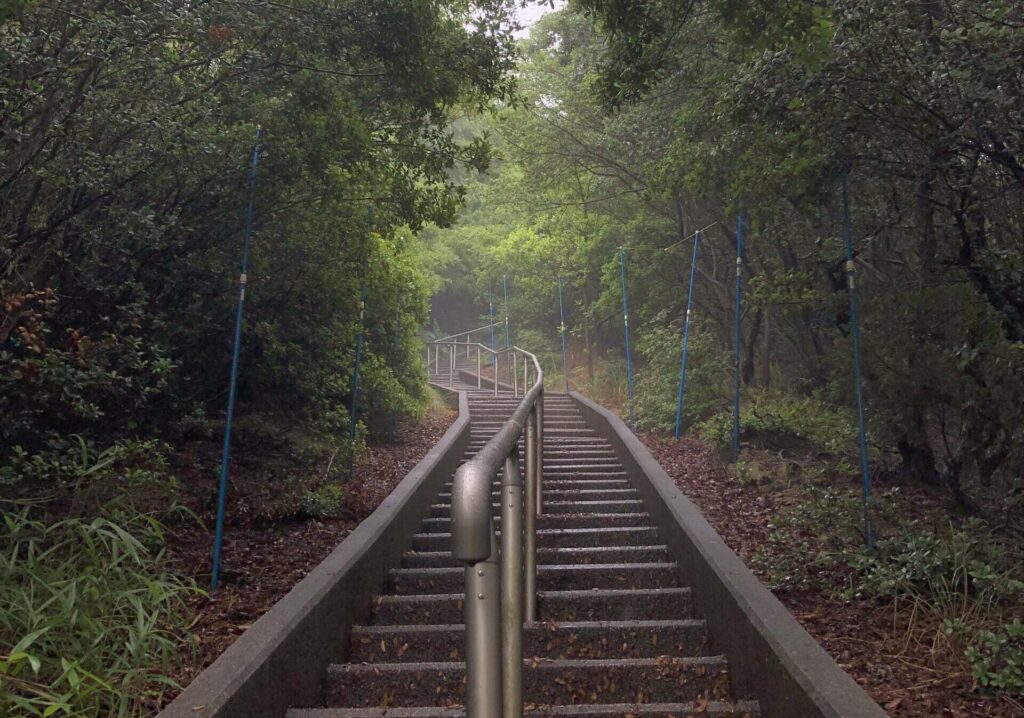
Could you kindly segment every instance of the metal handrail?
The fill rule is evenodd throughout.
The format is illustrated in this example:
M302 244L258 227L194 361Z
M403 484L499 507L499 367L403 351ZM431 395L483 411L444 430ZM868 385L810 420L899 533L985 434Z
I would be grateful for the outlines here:
M483 388L483 357L485 353L491 355L490 362L493 368L493 378L487 378L493 385L494 396L498 395L500 385L499 374L499 366L504 362L506 378L516 396L520 394L518 367L518 360L514 358L517 353L534 356L517 347L512 347L495 350L480 343L449 341L432 341L426 343L426 367L429 374L433 364L433 375L441 375L441 358L442 348L446 349L449 386L453 386L457 356L462 352L468 359L475 349L477 369L476 374L477 388ZM526 395L528 362L524 355L523 362L522 393ZM498 361L500 356L508 356L507 362Z
M497 433L455 474L451 492L451 525L452 557L465 564L465 610L467 682L466 713L469 718L520 718L523 714L523 625L536 622L537 569L536 558L536 520L542 509L543 401L543 372L535 355L516 346L496 351L477 343L477 381L481 383L481 357L485 351L495 359L507 354L514 395L518 396L519 359L522 359L523 399ZM499 550L492 505L493 484L500 470L502 478L499 494L501 525L501 546ZM435 363L443 345L449 347L449 379L453 379L455 355L463 343L434 342ZM519 467L519 441L525 432L525 483ZM500 384L497 370L493 379L496 395ZM528 387L532 368L533 384Z
M448 342L462 336L467 336L477 332L504 325L497 323L490 323L490 324L480 327L455 334L443 337L433 340L433 343L443 343Z

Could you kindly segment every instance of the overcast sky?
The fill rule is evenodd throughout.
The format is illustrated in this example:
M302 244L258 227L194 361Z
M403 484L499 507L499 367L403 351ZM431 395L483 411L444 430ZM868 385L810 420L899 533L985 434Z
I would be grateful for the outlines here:
M516 34L517 37L524 37L528 35L528 27L533 24L543 15L552 11L551 7L546 3L543 4L531 4L524 8L516 8L517 16L519 20L525 27L523 31ZM564 4L564 0L555 0L555 9L561 8Z

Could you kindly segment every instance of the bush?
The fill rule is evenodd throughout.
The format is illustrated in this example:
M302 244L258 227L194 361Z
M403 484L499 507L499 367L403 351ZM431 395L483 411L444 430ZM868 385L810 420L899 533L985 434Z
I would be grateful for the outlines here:
M741 413L741 434L748 438L759 437L769 444L795 440L819 447L835 456L846 456L857 448L857 426L852 411L841 410L813 397L800 397L773 391L750 391L744 398ZM723 451L732 445L732 409L713 414L696 425L698 436Z
M639 428L669 430L674 429L678 398L681 349L681 333L679 329L668 327L665 312L660 312L638 334L637 351L646 364L636 372L636 423ZM721 410L727 404L730 382L729 365L725 355L717 348L713 337L697 323L691 323L687 360L686 391L682 417L683 426L688 426Z
M301 510L306 517L319 519L337 517L341 510L344 493L340 485L334 484L326 484L318 489L306 492L301 499Z
M101 449L79 436L75 435L65 439L51 441L48 449L31 454L18 446L13 447L9 461L0 466L0 486L10 487L9 496L24 496L39 505L51 499L62 504L61 512L72 515L100 515L111 505L121 510L128 503L133 510L141 512L161 512L165 517L178 507L175 500L180 488L177 480L170 472L167 458L168 448L160 441L121 440Z
M193 584L165 572L162 527L153 517L124 509L118 522L103 518L88 520L72 518L49 524L34 519L24 510L3 512L0 539L0 714L30 716L149 716L175 684L171 678L181 661L179 646L186 638L186 596L197 590Z
M931 604L937 606L948 604L957 610L947 611L949 615L963 615L960 608L969 608L966 604L993 605L1022 598L1024 583L1018 577L1021 573L1021 566L1015 562L1014 554L1005 550L981 520L969 520L958 528L951 527L947 532L936 534L924 532L913 522L902 527L896 536L880 539L874 552L863 551L851 557L850 564L860 576L857 592L872 596L926 596Z
M976 644L968 647L966 655L972 667L973 675L980 685L986 688L997 690L1003 690L1016 695L1024 695L1024 625L1015 617L1012 623L1006 624L998 631L982 631L979 635Z

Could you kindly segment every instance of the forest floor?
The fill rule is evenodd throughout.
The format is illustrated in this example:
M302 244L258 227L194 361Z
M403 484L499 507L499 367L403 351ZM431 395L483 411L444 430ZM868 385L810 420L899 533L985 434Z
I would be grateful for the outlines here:
M235 520L224 533L222 585L214 592L197 594L191 599L189 607L195 617L188 630L193 642L181 647L188 668L174 679L184 686L213 661L346 538L359 523L368 517L449 428L458 411L443 404L435 404L422 422L398 426L395 443L370 443L365 453L356 460L350 477L343 482L343 498L337 518L307 519L283 512L272 519L257 509L274 504L282 477L280 460L274 472L247 472L243 460L238 478L232 474L232 484L240 487ZM168 557L179 570L195 579L201 588L209 587L211 532L184 529L168 535ZM203 497L203 520L209 512L209 497ZM310 470L298 460L292 471Z
M845 600L841 595L850 579L848 570L824 569L800 585L772 589L779 599L836 660L892 716L897 718L966 717L983 716L1005 718L1024 716L1024 706L1008 696L986 697L975 692L975 683L961 651L956 650L945 637L940 617L910 605L870 599ZM796 502L791 482L772 481L768 478L741 483L713 449L699 439L684 437L680 442L663 433L641 433L642 440L683 492L694 501L725 541L769 587L776 578L768 567L787 563L786 547L773 538L773 528L781 509ZM902 486L901 506L911 512L936 503L936 496ZM744 462L768 462L774 454L744 450ZM856 484L844 488L856 494ZM828 525L820 527L823 534L830 530Z

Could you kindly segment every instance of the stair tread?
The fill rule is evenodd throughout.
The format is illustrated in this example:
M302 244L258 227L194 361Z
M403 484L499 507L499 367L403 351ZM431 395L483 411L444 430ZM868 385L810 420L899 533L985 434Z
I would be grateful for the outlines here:
M579 668L624 667L654 667L666 665L665 656L643 658L561 659L551 659L540 657L528 657L523 660L525 669L541 668L557 670ZM466 664L460 660L439 662L390 663L333 663L328 666L328 671L334 673L359 673L437 671L464 671ZM727 662L724 654L692 657L671 657L670 662L676 665L706 666L713 665L723 665Z
M719 716L723 718L751 718L760 715L756 701L731 701L725 656L707 654L707 623L692 614L691 590L679 584L681 576L613 446L593 429L570 396L550 392L544 395L544 446L541 450L545 506L537 525L538 553L538 623L524 627L532 652L542 654L523 658L530 681L525 716ZM351 662L328 665L325 698L330 707L289 709L287 718L454 718L464 716L464 638L462 577L466 569L450 556L452 482L450 478L441 489L403 558L403 566L389 570L390 585L377 599L371 624L353 626ZM466 392L470 410L469 439L461 462L473 457L504 426L523 399L509 390L478 389L474 382L456 379L454 387ZM575 681L612 680L605 704L576 694L588 686L557 686L559 674ZM455 371L476 371L476 357L455 361ZM430 374L433 383L448 385L448 368ZM497 480L491 493L492 509L499 507L500 492ZM520 438L520 463L526 461Z
M604 703L580 705L546 705L534 704L523 711L526 716L626 716L675 716L681 718L692 715L709 716L755 716L759 710L755 701L701 701L697 702L663 703ZM321 708L289 709L286 718L464 718L465 710L461 707L418 707L362 708Z

